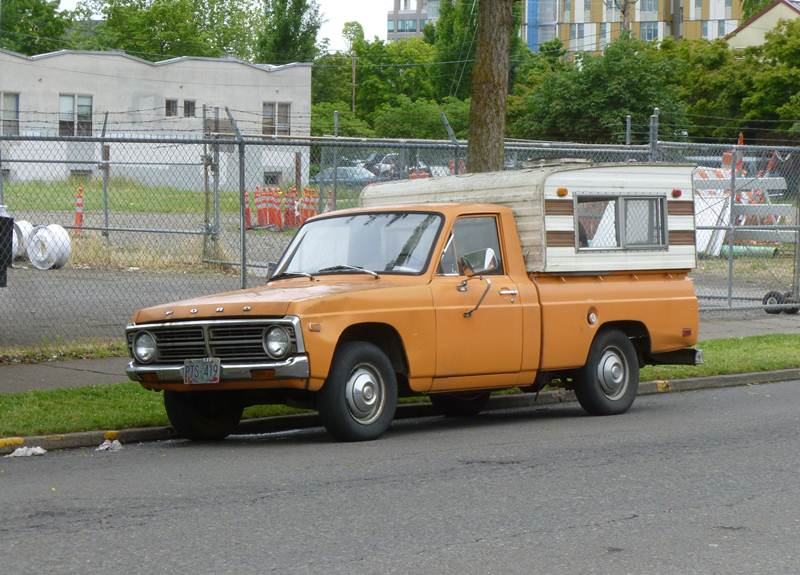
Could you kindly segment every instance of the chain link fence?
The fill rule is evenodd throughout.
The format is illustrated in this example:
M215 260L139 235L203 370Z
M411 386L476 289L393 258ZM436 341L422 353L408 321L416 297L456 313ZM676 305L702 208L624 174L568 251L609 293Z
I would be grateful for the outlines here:
M0 202L14 219L12 253L0 242L0 263L13 258L13 266L7 270L7 286L0 289L0 346L92 338L118 337L135 308L212 293L261 286L298 227L308 218L320 212L358 206L361 189L369 183L393 179L435 177L468 172L465 141L398 141L337 138L242 137L231 117L231 131L206 133L201 137L92 137L20 136L0 137ZM697 167L694 178L699 266L693 274L702 309L756 309L793 313L798 296L798 149L660 142L638 146L511 141L507 142L505 169L519 169L566 158L595 162L688 162ZM645 218L667 218L654 204L630 205ZM604 206L586 206L587 218L602 226ZM641 235L659 225L631 231L631 241L654 241ZM601 242L602 228L590 231Z

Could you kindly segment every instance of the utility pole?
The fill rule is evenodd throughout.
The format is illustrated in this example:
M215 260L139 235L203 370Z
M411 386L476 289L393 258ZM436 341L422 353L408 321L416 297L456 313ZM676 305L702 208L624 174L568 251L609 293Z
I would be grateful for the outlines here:
M479 1L476 59L472 77L472 95L471 99L468 158L470 172L482 172L502 170L504 165L504 145L506 110L509 68L509 48L513 25L513 7L516 0Z

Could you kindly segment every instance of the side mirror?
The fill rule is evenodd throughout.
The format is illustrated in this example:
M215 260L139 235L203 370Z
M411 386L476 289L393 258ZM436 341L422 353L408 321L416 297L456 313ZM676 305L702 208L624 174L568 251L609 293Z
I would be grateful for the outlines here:
M498 269L498 261L495 252L491 247L486 249L473 252L463 255L460 259L460 266L463 274L468 277L472 277L476 275L480 275L492 272Z

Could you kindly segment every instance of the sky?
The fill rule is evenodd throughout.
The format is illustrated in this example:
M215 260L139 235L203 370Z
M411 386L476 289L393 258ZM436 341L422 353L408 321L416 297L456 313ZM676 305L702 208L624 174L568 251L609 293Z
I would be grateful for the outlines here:
M330 41L330 48L334 50L346 50L346 44L341 34L344 22L357 21L364 27L366 39L372 39L375 35L384 40L386 39L386 14L393 6L393 0L317 0L324 18L324 22L320 31L319 39L327 37ZM74 9L77 0L61 0L60 5L61 9Z

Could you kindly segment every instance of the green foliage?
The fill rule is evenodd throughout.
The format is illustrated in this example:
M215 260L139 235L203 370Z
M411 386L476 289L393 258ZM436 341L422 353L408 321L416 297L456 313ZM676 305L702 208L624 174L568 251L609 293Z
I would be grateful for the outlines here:
M773 1L771 0L742 0L742 20L746 20L760 11L765 7Z
M384 105L375 115L374 123L376 135L380 137L416 139L447 139L448 135L440 116L441 111L445 112L451 125L458 137L466 137L468 129L469 101L463 101L456 98L447 97L441 105L430 99L422 99L412 100L407 96L401 95L390 105Z
M324 102L312 105L311 136L328 136L334 134L334 112L339 111L339 136L350 137L374 137L375 133L368 123L350 111L350 103L342 101L338 102Z
M5 0L0 3L1 14L0 23L0 47L9 50L28 55L32 55L59 50L64 47L63 38L72 21L72 14L67 11L59 11L59 0Z
M73 33L73 43L85 49L110 49L123 50L133 55L153 61L177 56L214 56L231 55L246 59L252 58L255 41L255 31L259 13L251 0L88 0L78 5L78 12L85 19L80 24L86 24L91 14L100 14L104 19L94 26L77 26Z
M524 78L511 101L509 113L511 134L518 137L557 139L591 142L619 141L623 139L623 118L630 113L634 124L646 125L654 107L661 108L661 123L664 134L686 125L685 106L678 96L678 67L676 63L660 55L657 47L647 42L626 37L610 44L603 55L580 54L571 62L560 62L553 57L561 50L556 44L549 46L547 52L530 59L519 75Z
M318 54L316 39L322 21L317 0L264 0L264 16L259 33L256 51L256 57L259 62L266 63L309 62Z

